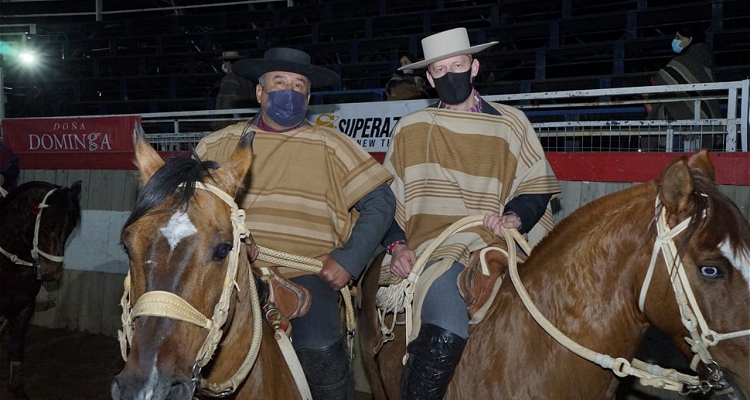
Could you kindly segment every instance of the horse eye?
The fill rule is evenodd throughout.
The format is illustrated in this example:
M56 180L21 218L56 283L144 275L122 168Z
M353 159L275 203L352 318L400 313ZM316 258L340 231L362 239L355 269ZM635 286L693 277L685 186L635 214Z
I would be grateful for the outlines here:
M126 255L126 256L130 257L130 253L128 248L126 244L121 242L120 245L123 251Z
M229 254L232 249L232 244L228 243L223 243L218 246L218 247L214 253L212 259L215 261L220 261L226 258Z
M703 266L701 267L700 268L700 272L704 277L712 279L720 278L724 276L720 269L714 266Z

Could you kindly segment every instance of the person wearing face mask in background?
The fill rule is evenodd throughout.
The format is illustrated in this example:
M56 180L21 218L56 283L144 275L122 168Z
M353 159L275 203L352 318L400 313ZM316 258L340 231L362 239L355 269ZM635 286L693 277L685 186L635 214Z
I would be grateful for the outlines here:
M262 110L249 121L236 124L211 134L200 141L194 152L201 159L222 162L228 158L242 136L254 130L254 161L246 179L246 190L235 198L246 213L246 223L258 245L298 255L317 258L323 262L322 270L316 274L289 268L279 268L282 274L311 293L311 307L305 315L292 320L292 342L315 400L353 400L354 386L346 337L342 332L339 308L339 290L361 275L389 226L395 210L395 201L389 185L392 176L355 141L337 130L313 124L305 118L312 88L338 86L340 78L334 71L312 65L308 53L291 48L271 48L259 59L238 61L233 68L236 74L258 82L256 93ZM269 265L254 259L252 245L248 244L250 258L256 268Z
M242 59L238 51L227 51L215 59L222 62L221 69L224 75L221 80L219 90L215 102L215 109L220 110L244 108L248 108L252 106L255 101L250 83L239 75L233 72L233 66L236 61ZM234 123L230 121L214 121L211 125L212 130L218 130ZM239 117L239 114L234 114L235 119ZM219 118L227 118L227 115L223 115Z
M434 252L417 286L414 304L424 291L419 323L414 323L420 330L407 347L408 359L402 373L401 399L442 399L465 347L469 332L469 311L456 283L458 276L464 269L473 253L501 239L501 226L529 234L529 243L536 243L554 225L549 202L562 191L533 128L524 113L513 107L485 101L472 85L479 70L479 62L472 55L498 43L492 42L471 47L466 28L456 28L426 37L421 41L425 60L407 65L401 69L427 68L427 79L439 96L439 101L427 108L402 117L394 128L383 166L394 175L392 187L397 203L395 219L382 243L388 255L383 261L395 278L407 278L417 258L434 239L453 223L468 215L484 215L484 225L450 237ZM419 289L427 274L436 278L428 289Z
M675 54L664 68L660 69L651 80L653 85L669 85L711 83L715 81L713 70L714 65L711 47L705 40L704 30L696 26L683 25L677 29L671 43L672 50ZM649 120L686 120L695 118L694 101L690 100L676 102L649 104L645 105ZM711 150L723 149L723 135L719 134L714 135L706 134L691 136L687 128L682 127L680 132L676 132L675 141L673 147L674 151L694 151L704 148ZM699 119L709 119L720 118L719 102L715 100L701 100ZM642 150L653 150L664 146L664 138L646 137L641 140ZM695 92L677 93L681 97L697 96Z
M400 61L400 67L393 75L386 84L385 89L386 99L390 101L401 100L422 99L431 97L428 91L423 69L414 70L412 69L402 69L400 68L412 63L415 57L406 54L401 56Z

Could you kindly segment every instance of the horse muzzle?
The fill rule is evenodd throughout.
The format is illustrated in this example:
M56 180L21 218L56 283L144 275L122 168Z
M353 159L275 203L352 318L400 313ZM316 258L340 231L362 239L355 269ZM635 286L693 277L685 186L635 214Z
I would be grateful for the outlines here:
M111 387L111 395L113 400L193 400L194 386L192 382L188 379L174 375L164 376L156 376L152 375L145 377L135 376L124 372L114 377Z

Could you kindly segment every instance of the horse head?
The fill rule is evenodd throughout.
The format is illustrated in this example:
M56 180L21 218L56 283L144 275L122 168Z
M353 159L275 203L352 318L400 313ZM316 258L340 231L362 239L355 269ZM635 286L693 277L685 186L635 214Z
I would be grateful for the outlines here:
M81 218L80 197L82 182L77 180L68 188L45 182L33 181L22 184L3 198L0 206L3 223L7 225L7 229L3 229L2 252L12 263L33 267L38 280L49 281L58 280L62 277L65 245L70 235L79 223Z
M706 151L701 151L688 159L684 156L668 164L657 181L659 205L657 206L654 221L657 239L649 271L644 279L639 307L644 311L649 322L670 336L678 348L688 357L695 355L694 366L698 366L697 359L701 361L699 371L705 386L721 387L725 385L717 366L732 375L746 398L750 397L750 283L750 225L735 204L718 189L714 181L714 170ZM660 247L665 256L657 256ZM653 282L647 277L652 274Z
M112 383L112 399L191 399L200 379L200 369L211 357L222 335L221 327L251 318L238 312L233 322L236 303L249 303L247 287L250 274L244 247L240 245L236 231L244 228L244 214L238 226L233 198L252 162L252 133L243 137L229 160L220 166L213 162L203 162L185 157L172 158L164 162L140 132L135 137L136 162L143 188L138 197L135 207L122 232L122 242L129 259L129 275L126 279L121 342L126 363L125 367ZM239 268L234 277L227 271Z

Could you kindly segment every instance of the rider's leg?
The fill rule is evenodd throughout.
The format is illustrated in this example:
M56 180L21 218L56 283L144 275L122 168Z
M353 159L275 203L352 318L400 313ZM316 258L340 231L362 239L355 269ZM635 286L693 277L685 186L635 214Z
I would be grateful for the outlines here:
M469 321L466 305L458 290L456 282L458 274L465 268L462 264L454 262L450 269L435 281L429 289L424 301L421 316L422 321L418 335L407 347L409 356L402 373L400 399L405 400L442 400L467 342Z
M307 275L291 279L296 283L308 289L312 296L311 307L306 315L293 320L292 342L305 374L314 400L352 400L354 396L354 383L346 337L341 331L341 318L339 308L339 292L333 290L316 275Z

